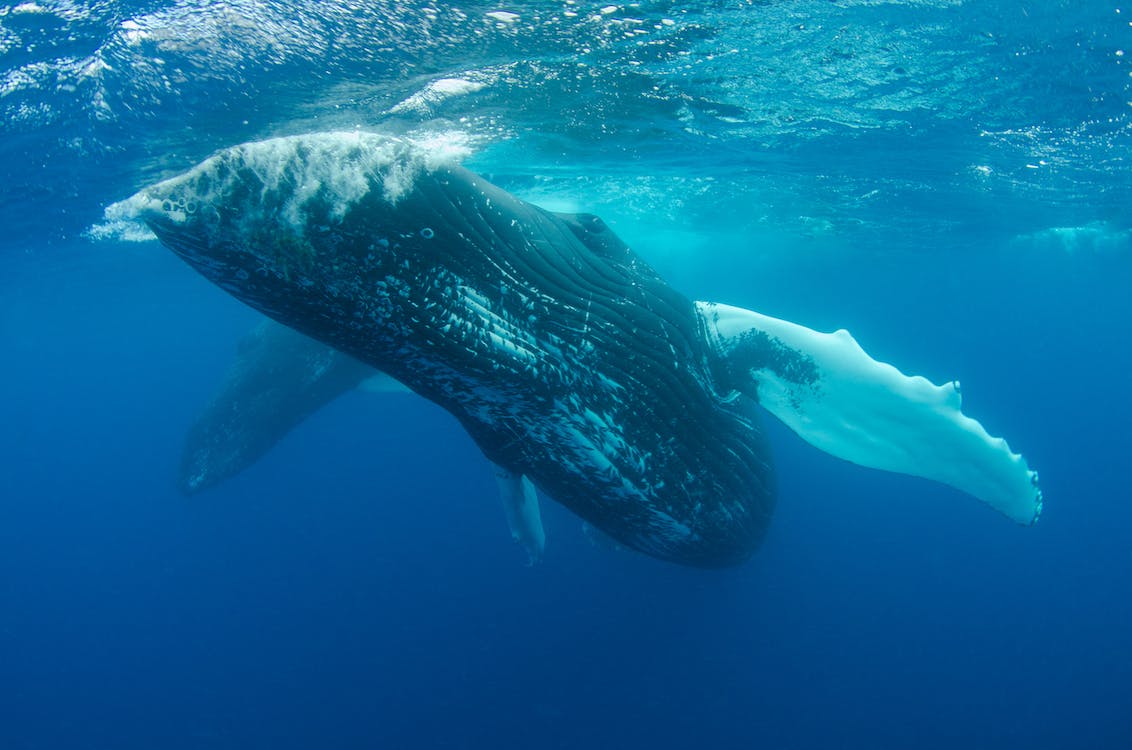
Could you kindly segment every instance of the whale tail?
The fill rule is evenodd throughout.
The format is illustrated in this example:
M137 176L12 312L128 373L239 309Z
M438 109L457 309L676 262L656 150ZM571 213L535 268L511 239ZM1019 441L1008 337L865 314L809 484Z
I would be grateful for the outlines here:
M907 376L892 365L872 359L846 330L823 333L744 309L700 301L696 304L716 351L722 355L722 376L729 386L752 397L810 444L835 456L863 466L928 478L966 492L1021 524L1033 524L1041 513L1042 499L1037 473L1031 470L1022 456L1012 452L1004 439L991 437L980 423L962 413L958 381L939 386L920 376Z

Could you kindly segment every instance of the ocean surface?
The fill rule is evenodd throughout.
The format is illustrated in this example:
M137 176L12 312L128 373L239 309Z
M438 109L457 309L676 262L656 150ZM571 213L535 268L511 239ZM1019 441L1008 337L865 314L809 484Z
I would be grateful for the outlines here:
M1114 0L586 2L36 2L0 7L0 748L801 748L1132 748L1132 398L1132 8ZM449 140L470 152L465 164L517 195L553 209L595 212L687 296L744 306L824 331L847 327L872 355L935 381L962 380L965 409L1040 470L1046 501L1040 522L1026 529L949 487L850 465L817 451L767 416L779 477L780 505L763 548L744 565L716 572L681 568L600 543L566 510L545 499L546 559L531 568L510 538L489 466L449 414L409 394L349 393L311 417L257 464L218 487L187 499L175 487L183 439L257 317L159 246L103 221L103 208L232 144L307 131L356 129Z

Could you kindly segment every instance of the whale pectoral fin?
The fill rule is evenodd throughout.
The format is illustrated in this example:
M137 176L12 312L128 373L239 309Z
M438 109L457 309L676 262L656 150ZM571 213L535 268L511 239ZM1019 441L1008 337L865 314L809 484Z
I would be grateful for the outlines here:
M378 374L373 368L280 324L266 319L241 340L236 357L230 366L222 386L197 418L185 438L178 483L183 492L191 494L217 484L254 464L291 430L312 414L341 395Z
M528 554L529 564L533 565L541 560L545 546L545 537L537 494L533 484L523 475L514 473L496 464L492 464L494 474L498 483L506 517L513 539L521 545Z
M829 454L864 466L922 477L943 483L970 494L1021 524L1032 524L1041 513L1042 499L1037 473L1030 470L1022 456L1012 452L1004 439L991 437L980 423L962 414L958 381L938 386L919 376L906 376L892 365L872 359L845 330L824 334L796 324L727 305L696 302L717 351L722 355L729 386L754 398L806 441Z

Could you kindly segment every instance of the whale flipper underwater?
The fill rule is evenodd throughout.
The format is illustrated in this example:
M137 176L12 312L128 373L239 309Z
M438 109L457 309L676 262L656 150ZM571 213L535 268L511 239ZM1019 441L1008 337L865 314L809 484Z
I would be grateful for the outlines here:
M735 564L749 557L764 536L775 502L773 468L754 404L760 401L813 445L850 461L951 483L1025 524L1040 513L1041 494L1026 462L960 412L958 394L870 359L846 333L824 334L744 310L688 300L669 286L595 217L556 215L524 202L411 141L363 133L324 133L268 140L223 150L190 171L140 192L112 210L144 220L162 242L207 278L266 315L389 375L452 413L505 476L527 481L620 543L661 559L707 568Z
M244 336L221 387L195 421L186 436L177 486L186 494L193 494L215 485L253 464L300 422L341 395L353 389L375 393L401 392L408 390L394 379L324 344L269 319L263 321ZM530 481L499 467L494 468L512 538L522 546L532 564L541 558L546 543L538 500Z
M237 357L229 369L222 387L189 430L183 451L178 485L187 495L205 489L239 472L260 458L290 430L320 408L375 374L372 368L284 326L265 320L241 340Z

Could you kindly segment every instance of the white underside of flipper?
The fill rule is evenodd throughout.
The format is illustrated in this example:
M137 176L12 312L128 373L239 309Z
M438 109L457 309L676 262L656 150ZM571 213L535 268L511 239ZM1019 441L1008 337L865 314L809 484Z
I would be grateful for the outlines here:
M494 473L497 480L507 520L513 539L521 545L528 554L529 563L533 565L541 560L545 546L545 533L542 525L540 508L535 487L525 476L511 472L498 465L492 464Z
M845 329L827 334L737 307L702 302L695 303L714 336L718 351L736 367L746 367L758 402L809 443L830 454L864 466L928 478L966 492L1022 524L1033 524L1043 505L1036 472L1030 470L1022 456L1012 452L1004 439L991 437L980 423L962 413L958 381L938 386L919 376L906 376L892 365L872 359Z

